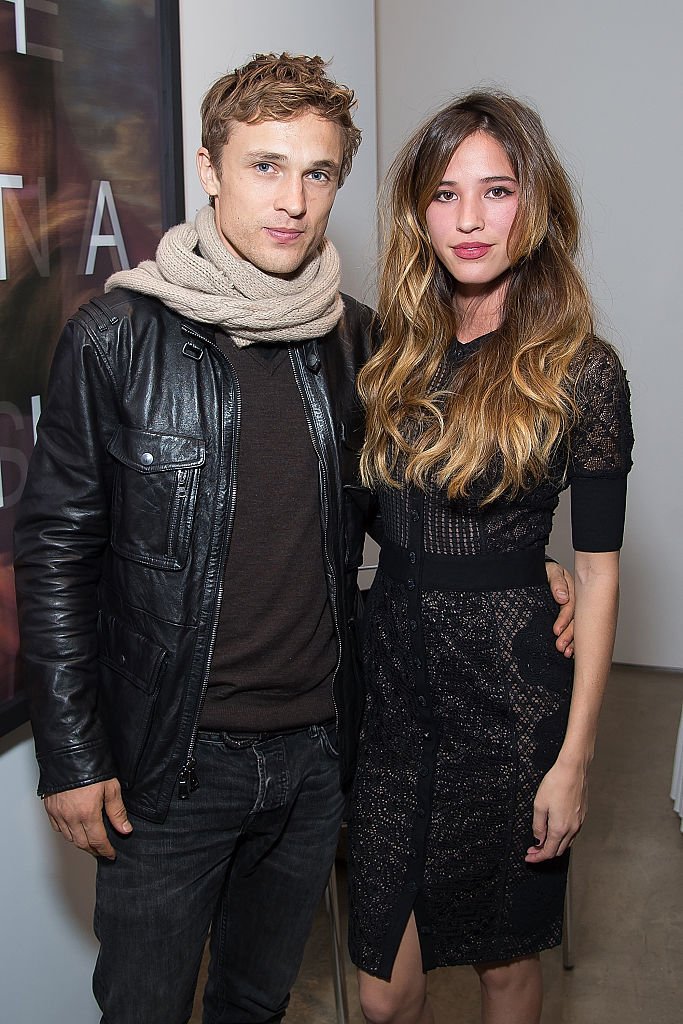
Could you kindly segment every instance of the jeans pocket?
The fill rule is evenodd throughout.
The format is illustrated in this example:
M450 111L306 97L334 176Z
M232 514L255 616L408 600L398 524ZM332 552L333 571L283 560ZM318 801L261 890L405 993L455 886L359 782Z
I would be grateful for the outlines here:
M319 729L320 744L323 750L327 755L335 760L339 758L339 752L337 748L337 732L336 725L334 724L320 726Z

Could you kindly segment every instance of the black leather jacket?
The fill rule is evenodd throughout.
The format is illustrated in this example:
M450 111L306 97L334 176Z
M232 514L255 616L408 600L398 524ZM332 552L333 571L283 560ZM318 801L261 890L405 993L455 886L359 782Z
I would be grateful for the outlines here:
M30 697L42 796L118 776L129 809L154 821L163 819L175 786L187 795L194 784L192 752L218 622L222 577L236 504L236 467L240 422L240 387L209 326L184 319L154 299L119 289L82 307L68 323L59 344L15 532L16 580L20 622L22 675ZM345 313L338 327L322 339L291 346L290 357L320 461L320 501L329 594L339 641L339 663L333 686L339 733L342 784L348 788L354 765L356 736L362 705L353 638L357 605L356 571L361 562L365 526L356 475L363 415L355 395L355 376L372 349L373 311L345 295Z

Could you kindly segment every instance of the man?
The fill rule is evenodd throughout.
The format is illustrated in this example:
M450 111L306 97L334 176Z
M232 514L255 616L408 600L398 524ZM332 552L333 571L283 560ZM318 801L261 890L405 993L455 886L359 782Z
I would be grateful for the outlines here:
M171 229L159 244L156 261L110 278L107 295L86 304L68 323L58 349L16 534L16 565L23 657L41 774L39 786L53 829L99 858L95 926L101 945L93 986L106 1024L175 1024L188 1020L205 938L211 929L211 958L204 1007L204 1024L281 1021L314 913L333 861L361 709L351 640L365 523L355 484L363 418L354 393L354 376L372 348L373 312L339 292L339 258L324 236L330 210L361 138L351 119L354 93L327 78L320 57L261 56L215 83L203 101L198 171L210 201L194 222Z

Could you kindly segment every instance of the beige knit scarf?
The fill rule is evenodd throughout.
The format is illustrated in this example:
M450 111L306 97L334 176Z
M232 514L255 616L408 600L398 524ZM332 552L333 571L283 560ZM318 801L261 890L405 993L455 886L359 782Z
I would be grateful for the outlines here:
M308 261L295 275L287 279L262 272L246 260L235 257L226 248L217 232L213 207L208 205L199 211L194 223L182 223L166 232L158 245L155 261L144 261L136 268L115 273L105 283L105 292L119 286L157 297L166 305L186 317L225 328L239 347L259 342L293 342L322 336L336 326L342 314L343 304L339 293L340 261L333 244L324 238L317 255Z

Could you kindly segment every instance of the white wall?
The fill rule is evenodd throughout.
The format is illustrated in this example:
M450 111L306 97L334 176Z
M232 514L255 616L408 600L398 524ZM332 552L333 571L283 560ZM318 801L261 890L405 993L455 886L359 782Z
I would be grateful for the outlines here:
M517 0L494 0L482 5L450 0L376 0L380 172L384 172L401 142L423 117L456 94L479 84L497 85L534 102L577 180L584 200L589 244L586 249L587 268L600 314L599 327L619 348L631 378L636 439L635 464L630 481L627 533L622 560L622 603L616 657L623 662L683 668L683 631L680 627L683 569L683 546L680 541L683 503L680 445L682 430L680 383L683 371L679 304L683 208L677 184L683 162L683 135L681 131L683 7L679 0L654 0L643 4L628 0ZM568 560L571 550L555 528L552 549ZM565 508L557 524L566 527Z
M94 891L95 860L68 845L51 831L41 802L36 797L37 771L28 724L0 740L0 810L1 834L0 909L2 923L0 936L0 995L2 1020L10 1024L93 1024L100 1019L91 991L91 976L97 952L91 926Z
M0 807L2 867L0 874L0 994L2 1020L12 1024L96 1024L100 1017L89 988L97 947L91 931L95 862L51 833L41 802L35 796L37 774L29 728L25 727L0 740ZM220 0L185 0L181 6L182 66L188 215L205 201L195 180L194 154L199 144L199 101L208 85L227 69L246 60L253 52L270 50L317 53L332 61L332 76L355 87L361 104L357 120L366 137L351 175L339 195L330 234L341 251L345 269L344 286L360 298L373 257L372 240L376 175L375 128L374 16L372 0L312 5L301 2L263 2L253 6Z
M225 71L243 63L257 52L281 52L318 54L331 62L329 72L333 78L354 88L359 105L354 119L363 132L363 141L351 173L337 197L327 233L341 253L344 290L362 299L372 292L370 278L374 262L374 216L377 173L376 164L375 57L374 11L372 0L349 0L345 3L310 3L305 0L262 0L251 8L248 4L210 0L181 0L182 76L184 140L187 215L190 220L207 199L196 177L195 154L200 142L199 105L208 86Z

